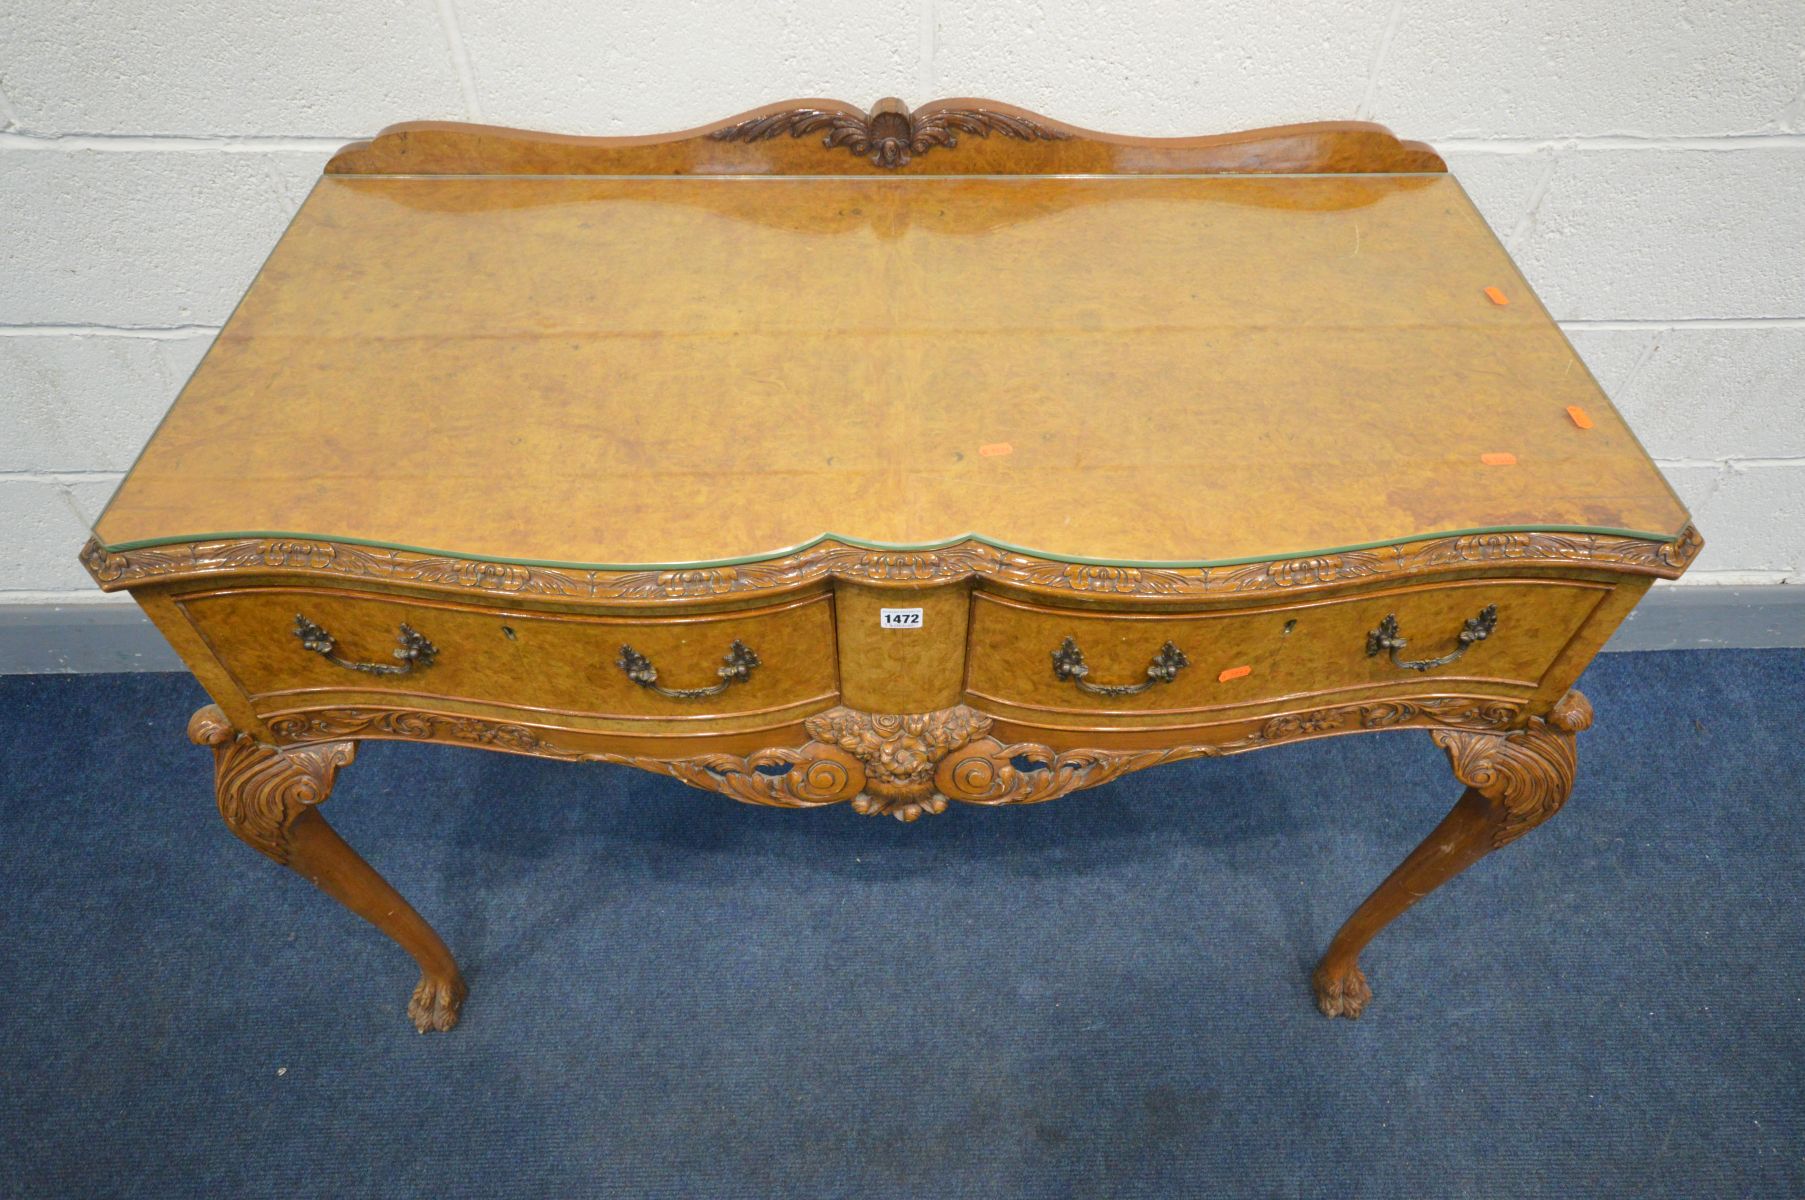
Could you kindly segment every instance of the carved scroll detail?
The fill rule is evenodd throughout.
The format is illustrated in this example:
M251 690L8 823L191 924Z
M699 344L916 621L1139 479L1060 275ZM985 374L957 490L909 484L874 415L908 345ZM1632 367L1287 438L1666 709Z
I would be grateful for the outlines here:
M1215 757L1223 752L1216 747L1197 746L1163 750L1117 751L1082 749L1059 752L1044 745L1027 743L1007 745L986 737L942 760L936 773L937 786L946 796L968 803L989 805L1037 803L1108 782L1130 772L1193 757Z
M964 706L919 714L874 714L839 706L805 720L804 725L812 740L799 748L765 750L743 757L723 753L675 759L598 754L584 756L591 760L619 763L671 776L691 786L718 792L745 802L782 807L810 807L850 800L855 810L866 815L888 814L912 822L925 813L941 813L948 801L936 788L935 766L947 754L988 730L992 719Z
M1508 844L1557 813L1571 793L1576 769L1576 734L1590 727L1594 710L1578 690L1567 692L1545 718L1532 718L1524 729L1508 733L1485 733L1447 729L1432 731L1432 740L1447 752L1455 776L1502 808L1502 820L1493 837L1494 848Z
M867 783L864 768L856 758L834 747L812 742L797 750L771 749L743 757L727 754L713 754L675 760L602 754L587 756L590 760L619 763L670 776L690 786L720 793L742 802L785 808L817 807L853 799Z
M822 146L829 149L841 147L883 169L906 167L913 158L937 147L954 148L959 132L988 137L993 133L1023 141L1064 140L1070 136L1023 116L986 109L933 108L911 111L900 99L888 98L879 101L867 115L848 109L797 108L757 117L713 131L707 136L716 141L749 142L767 140L787 134L793 138L825 130Z
M1687 568L1703 549L1704 539L1695 527L1688 524L1675 541L1668 543L1633 542L1632 545L1651 554L1667 567L1681 571Z
M213 748L216 772L216 797L221 816L236 836L274 860L287 866L289 858L289 828L305 810L329 797L337 770L353 762L356 746L351 742L327 742L291 748L272 747L234 729L217 706L209 705L197 711L189 722L188 735L193 742Z

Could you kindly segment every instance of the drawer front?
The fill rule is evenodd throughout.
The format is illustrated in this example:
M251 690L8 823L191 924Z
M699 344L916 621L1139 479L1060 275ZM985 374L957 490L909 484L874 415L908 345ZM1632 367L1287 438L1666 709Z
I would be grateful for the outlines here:
M974 596L966 692L976 704L992 701L1051 713L1156 715L1232 708L1292 697L1375 690L1424 680L1484 684L1489 692L1531 691L1610 588L1605 585L1564 581L1488 580L1371 592L1339 598L1209 613L1130 613L1046 607L984 593ZM1496 610L1495 625L1451 661L1419 671L1395 665L1388 649L1369 656L1369 635L1391 616L1407 645L1396 653L1403 664L1433 660L1461 649L1460 634L1489 607ZM1149 667L1158 659L1168 680L1150 680ZM1055 667L1054 656L1064 648L1065 678Z
M394 703L398 697L451 699L562 714L659 721L769 713L805 705L821 706L838 696L831 597L824 593L759 609L660 617L614 617L513 610L313 588L260 587L187 596L176 602L262 714L309 705L318 698L360 692ZM353 664L395 669L404 625L431 645L405 673L372 673ZM656 688L714 694L671 696L637 682L619 665L627 646L654 672ZM730 683L719 674L736 642L757 658ZM297 634L297 614L317 628L312 651Z

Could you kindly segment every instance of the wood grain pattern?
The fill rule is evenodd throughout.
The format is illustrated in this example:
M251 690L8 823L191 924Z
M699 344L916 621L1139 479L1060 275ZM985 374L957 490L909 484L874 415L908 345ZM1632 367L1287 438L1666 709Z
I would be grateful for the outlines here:
M971 593L966 580L882 586L851 580L835 580L834 596L843 701L847 706L873 712L930 712L959 705L966 664ZM888 629L881 626L881 613L885 607L918 607L924 616L920 628Z
M1364 692L1411 683L1411 676L1525 698L1539 685L1560 650L1612 590L1602 582L1504 578L1363 588L1347 595L1198 612L1052 607L981 593L974 601L965 700L989 712L1058 724L1092 723L1103 718L1151 725L1189 723L1196 714L1308 694L1326 700L1335 692ZM1387 616L1397 616L1414 646L1438 653L1452 643L1464 620L1489 604L1502 610L1498 633L1451 664L1426 672L1408 673L1366 653L1366 635ZM1101 696L1081 690L1049 668L1049 657L1067 636L1081 646L1097 683L1124 683L1140 679L1151 656L1169 641L1193 664L1168 682L1131 695Z
M718 718L821 709L837 698L832 597L821 592L780 597L776 603L724 611L611 614L540 611L523 605L501 608L456 597L404 598L309 584L215 589L183 594L176 602L259 711L273 711L309 695L453 698L553 713L582 713L639 723L697 723ZM387 654L397 626L406 625L431 641L437 652L429 671L377 677L345 669L305 650L292 629L296 613L330 628L348 655L371 660ZM761 655L761 665L742 683L703 699L672 698L637 684L618 666L621 648L630 645L650 659L669 688L713 684L724 653L736 641Z
M1319 122L1200 137L1147 138L1090 131L989 99L957 98L933 101L912 111L900 100L886 97L867 111L844 101L817 98L783 101L686 131L645 136L583 137L444 122L413 122L391 126L370 141L354 143L337 153L325 169L331 175L410 174L780 174L817 172L1037 173L1160 172L1289 173L1445 172L1443 160L1422 143L1401 141L1382 126L1361 122Z
M814 539L898 548L895 570L919 566L920 551L973 537L1036 558L1159 574L1148 565L1286 561L1358 571L1367 549L1477 530L1540 530L1672 542L1686 515L1540 305L1493 306L1482 286L1520 287L1518 273L1452 178L1436 175L981 178L883 175L784 179L335 177L317 187L101 519L97 536L113 550L173 541L332 541L425 551L409 568L506 588L588 588L587 568L610 569L594 586L662 590L665 575L704 588L720 562L833 556ZM850 570L885 571L877 552L852 549ZM1593 429L1576 429L1565 410L1576 403L1593 415ZM1483 455L1503 448L1517 459L1508 470L1484 465Z

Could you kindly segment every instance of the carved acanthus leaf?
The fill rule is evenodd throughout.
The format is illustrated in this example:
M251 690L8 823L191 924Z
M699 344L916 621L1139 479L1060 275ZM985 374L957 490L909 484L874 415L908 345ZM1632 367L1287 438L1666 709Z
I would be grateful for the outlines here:
M1455 776L1505 810L1494 839L1494 846L1506 845L1555 814L1569 797L1576 771L1576 734L1590 727L1594 711L1581 692L1569 690L1544 718L1532 718L1525 728L1507 734L1445 729L1432 731L1432 740L1446 751Z
M221 816L234 834L275 861L286 864L289 857L289 828L306 809L327 799L338 769L354 761L356 746L350 741L333 741L289 748L268 746L233 728L217 706L208 705L193 714L187 732L194 743L211 747L215 757L216 797Z

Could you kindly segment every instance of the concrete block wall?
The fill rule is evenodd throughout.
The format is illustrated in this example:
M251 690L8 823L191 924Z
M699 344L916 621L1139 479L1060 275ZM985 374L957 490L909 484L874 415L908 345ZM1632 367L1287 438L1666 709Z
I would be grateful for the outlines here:
M1154 135L1188 134L1320 118L1368 117L1438 146L1696 515L1710 545L1685 583L1782 584L1805 578L1805 5L1796 0L1426 2L1335 0L1277 8L1260 0L1054 0L976 5L939 0L631 0L595 7L509 0L0 0L0 600L100 602L72 556L91 520L226 317L333 148L403 118L466 119L592 134L675 130L786 96L997 97L1098 129Z

